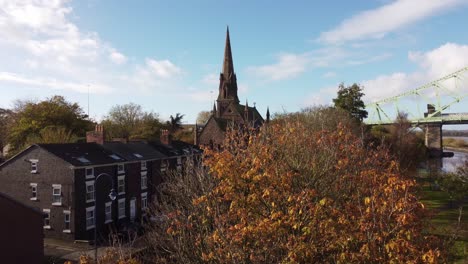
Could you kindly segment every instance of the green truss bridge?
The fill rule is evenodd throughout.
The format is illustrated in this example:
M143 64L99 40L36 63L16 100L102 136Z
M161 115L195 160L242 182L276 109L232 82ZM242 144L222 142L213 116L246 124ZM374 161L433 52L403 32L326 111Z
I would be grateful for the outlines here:
M368 112L368 117L364 122L368 125L387 125L394 124L398 113L403 112L407 114L408 118L412 125L422 128L425 132L425 136L426 146L430 148L435 155L442 154L442 125L468 125L468 66L459 70L441 78L395 96L366 104L366 109ZM459 110L450 114L451 108L456 108ZM420 104L424 105L423 109Z

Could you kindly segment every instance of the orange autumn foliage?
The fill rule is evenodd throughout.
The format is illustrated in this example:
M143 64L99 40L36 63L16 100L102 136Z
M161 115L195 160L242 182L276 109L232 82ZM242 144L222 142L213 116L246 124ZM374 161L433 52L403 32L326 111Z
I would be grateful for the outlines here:
M424 208L413 193L415 181L398 174L397 162L391 160L386 150L368 148L345 127L339 126L336 131L309 132L302 123L285 119L265 127L257 133L234 131L228 138L224 150L219 152L207 151L206 164L219 183L211 192L197 199L194 203L205 207L208 215L215 207L217 211L213 218L212 231L205 241L207 245L203 257L204 261L220 263L405 263L437 262L440 258L437 239L422 235Z

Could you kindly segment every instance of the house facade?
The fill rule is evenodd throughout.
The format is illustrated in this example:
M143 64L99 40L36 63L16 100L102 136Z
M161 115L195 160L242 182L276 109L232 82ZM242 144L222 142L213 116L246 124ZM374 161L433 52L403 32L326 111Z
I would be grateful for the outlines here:
M216 102L213 106L212 115L208 120L200 132L196 137L198 142L195 142L195 144L213 147L220 147L224 140L224 136L226 131L229 126L245 126L258 127L262 125L264 120L254 105L253 107L249 107L247 100L245 105L240 104L238 93L237 78L234 69L229 32L227 28L226 37L225 50L224 55L222 71L220 74L219 92ZM267 122L269 118L269 112L267 109Z

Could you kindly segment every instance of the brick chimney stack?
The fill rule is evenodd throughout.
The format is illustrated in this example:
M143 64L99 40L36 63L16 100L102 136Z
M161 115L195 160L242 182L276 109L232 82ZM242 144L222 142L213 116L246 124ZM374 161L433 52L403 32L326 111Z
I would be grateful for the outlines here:
M95 127L95 131L88 131L86 134L86 142L89 143L93 143L93 142L98 144L103 145L104 141L104 130L102 125L97 124Z
M162 130L161 133L160 140L162 144L166 145L170 145L171 143L171 136L169 130Z

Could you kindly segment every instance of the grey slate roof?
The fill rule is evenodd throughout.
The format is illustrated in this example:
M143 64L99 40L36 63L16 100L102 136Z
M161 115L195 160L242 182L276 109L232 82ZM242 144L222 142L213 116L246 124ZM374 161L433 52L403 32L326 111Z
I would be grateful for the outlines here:
M145 160L154 159L162 159L167 157L167 156L158 151L154 148L147 144L143 142L130 142L126 143L118 142L105 142L103 146L106 149L115 153L129 161Z
M96 143L61 143L59 144L36 144L40 147L44 149L69 163L75 166L85 166L105 164L123 162L127 160L119 155L104 148L100 145Z

